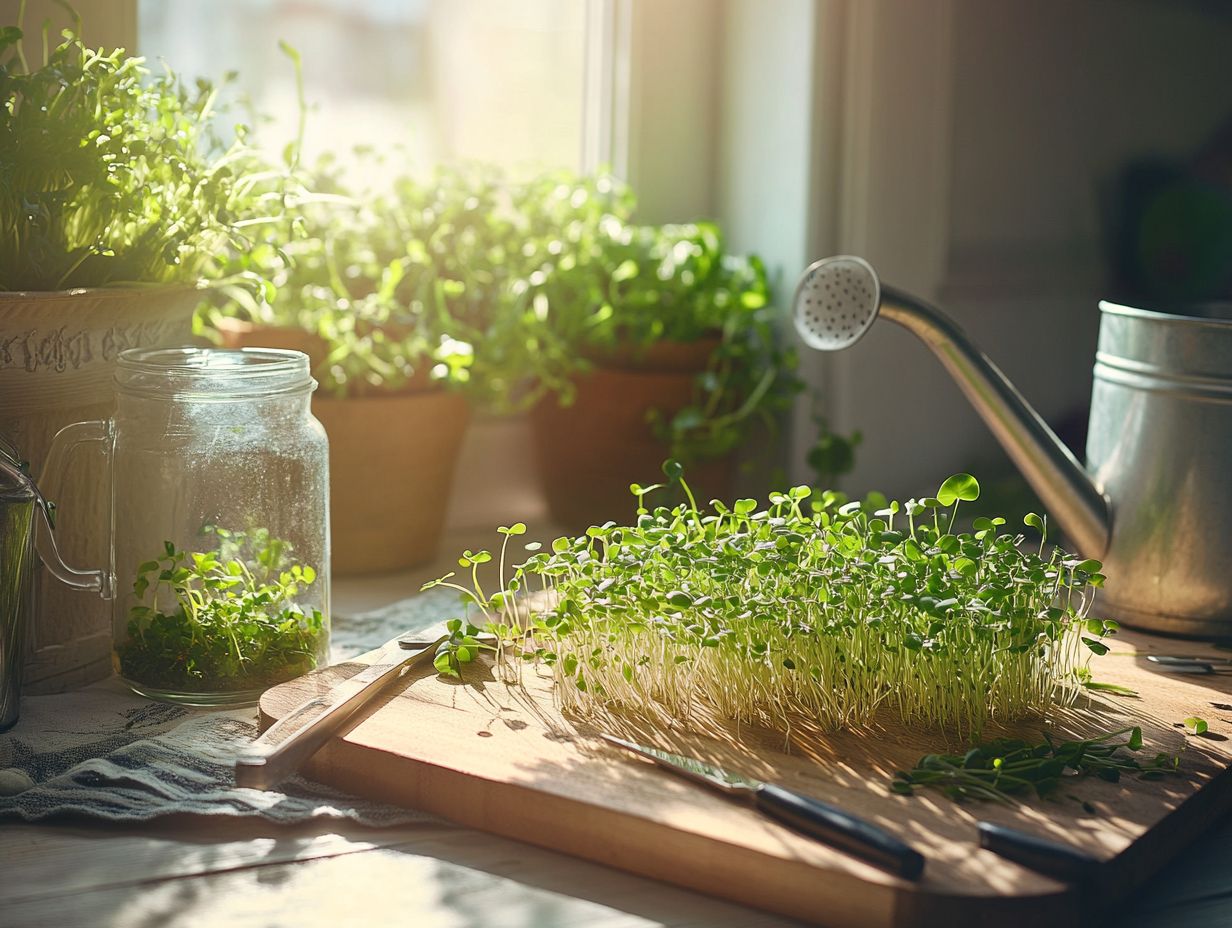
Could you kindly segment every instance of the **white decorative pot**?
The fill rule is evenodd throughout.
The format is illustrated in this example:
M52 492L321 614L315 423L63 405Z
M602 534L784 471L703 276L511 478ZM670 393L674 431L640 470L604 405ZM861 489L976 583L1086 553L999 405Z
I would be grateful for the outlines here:
M120 352L131 347L167 347L191 342L191 316L201 294L189 286L121 289L91 289L56 292L0 292L0 430L31 463L31 473L39 476L52 438L60 428L73 422L104 417L112 412L114 362ZM37 580L32 641L25 668L25 693L60 692L104 677L111 672L110 605L94 594L68 590L42 570ZM87 447L73 456L56 486L46 488L57 505L57 541L66 560L77 567L100 567L107 557L108 517L107 484L99 455Z

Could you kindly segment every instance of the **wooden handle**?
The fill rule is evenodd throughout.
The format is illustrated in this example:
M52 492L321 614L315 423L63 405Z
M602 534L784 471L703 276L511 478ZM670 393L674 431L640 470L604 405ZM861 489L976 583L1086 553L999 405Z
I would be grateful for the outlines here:
M406 668L433 658L437 646L446 639L441 637L393 661L373 664L336 688L330 697L308 700L262 736L235 759L236 786L257 789L271 789L291 776L314 754L342 729L361 708L375 697L386 684L399 677ZM282 728L294 726L295 719L312 710L324 702L324 709L292 733L280 738Z
M879 867L906 879L915 880L921 876L926 861L920 853L884 829L838 808L778 786L763 784L753 793L757 808L796 830L862 858Z
M337 724L308 724L302 730L270 748L251 750L237 757L235 763L236 784L240 787L265 790L272 789L291 776L332 737L344 719L339 719Z

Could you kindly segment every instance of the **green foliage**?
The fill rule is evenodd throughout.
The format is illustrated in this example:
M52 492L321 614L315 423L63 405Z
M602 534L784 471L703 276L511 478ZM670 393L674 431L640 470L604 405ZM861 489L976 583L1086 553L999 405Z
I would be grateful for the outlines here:
M831 485L841 476L851 471L854 467L856 449L862 441L862 432L856 431L846 437L831 431L823 419L818 418L815 423L818 430L818 436L814 444L806 454L806 462L816 475L816 486L823 487Z
M911 771L898 771L891 787L894 792L908 796L921 787L936 788L953 800L991 800L1009 803L1016 797L1033 795L1043 797L1053 794L1063 781L1069 782L1074 776L1093 775L1108 782L1119 782L1123 774L1133 774L1139 779L1157 779L1178 769L1180 758L1162 753L1156 754L1152 760L1141 762L1125 753L1139 751L1143 745L1141 729L1134 726L1085 740L1057 741L1045 733L1043 742L1035 744L1019 739L1000 739L977 745L962 755L925 755ZM1127 734L1125 741L1115 740Z
M306 610L295 601L301 591L316 582L316 571L311 566L292 563L290 545L259 528L245 534L212 527L208 530L219 539L216 549L205 552L180 551L169 541L160 555L140 565L132 590L138 603L130 609L126 641L117 648L121 671L127 679L149 686L185 692L229 692L264 688L293 678L313 669L324 655L328 635L324 617L318 609Z
M461 677L460 669L462 664L470 663L477 657L481 650L494 650L494 645L480 641L481 629L459 619L452 619L447 623L448 639L439 645L433 662L436 670L442 675L457 678Z
M528 408L549 393L571 402L574 379L607 352L631 349L635 357L659 342L714 342L687 409L650 416L666 453L687 462L725 454L743 441L754 423L772 424L798 389L794 354L779 344L764 265L757 258L729 255L714 224L651 226L633 224L633 197L627 188L606 175L583 177L554 172L519 181L483 166L441 170L425 181L404 177L373 195L346 189L328 161L310 173L299 164L299 141L289 144L282 166L267 165L247 143L245 126L227 143L213 130L220 90L204 80L187 87L173 72L152 76L138 57L88 50L72 32L31 72L20 55L20 29L9 27L0 38L0 289L50 290L124 284L196 284L203 275L219 279L223 298L201 311L200 330L224 315L312 332L327 348L315 372L327 391L347 395L431 381L463 386L480 405L500 412Z
M738 320L752 318L769 304L769 290L764 266L759 258L728 255L718 227L712 223L674 224L659 226L608 222L599 231L593 263L575 268L583 275L594 275L594 279L564 278L563 283L585 286L591 298L584 311L560 321L580 327L579 337L590 345L646 348L660 341L689 342L721 334L725 326L744 327Z
M535 289L559 263L567 264L606 214L623 212L624 191L608 178L549 174L516 182L491 166L440 167L429 178L399 177L388 188L367 193L348 186L331 160L325 159L303 183L316 192L293 203L280 221L280 234L270 242L230 258L228 273L236 277L257 276L272 284L257 296L240 286L224 290L225 304L202 311L204 327L227 315L264 325L287 326L320 336L329 354L314 372L327 390L342 395L400 388L413 378L463 387L481 405L501 412L530 406L541 394L562 385L533 376L545 367L547 354L565 347L536 337L541 302Z
M270 172L257 161L240 126L234 141L226 144L213 130L219 90L204 80L187 87L173 72L152 76L139 58L88 49L72 31L65 31L63 42L46 53L43 67L30 71L21 52L21 29L8 26L0 31L0 290L53 290L114 285L171 284L195 285L220 252L248 247L247 229L263 221L270 206L259 188L270 183Z
M531 589L551 588L554 604L534 617L526 656L552 666L565 706L665 713L686 721L700 700L730 718L788 729L800 715L826 727L862 726L884 709L905 721L977 736L989 719L1007 720L1046 712L1077 697L1082 654L1102 648L1096 637L1116 630L1114 624L1085 619L1094 589L1103 582L1098 563L1024 548L1022 537L1000 533L1005 520L980 518L969 533L954 533L956 508L978 496L978 483L969 474L951 478L938 493L953 503L947 511L938 498L890 502L873 493L864 504L802 486L770 494L767 506L753 499L711 503L711 512L696 507L674 460L663 471L686 490L687 506L647 508L648 487L630 487L639 502L635 524L594 526L578 538L557 538L547 551L534 552L497 594L486 596L472 567L472 587L457 586L485 617L476 623L507 641L514 637L501 616L526 615L528 606L517 599Z
M617 355L636 365L659 343L713 343L705 369L696 379L692 403L671 415L654 410L649 421L668 455L688 463L725 454L743 442L754 424L773 426L800 388L794 351L781 345L764 264L755 256L737 256L726 251L719 228L711 223L637 225L608 215L569 263L544 280L537 339L559 347L539 359L538 376L557 386L561 403L572 401L572 378Z
M720 455L739 445L754 422L772 423L798 389L794 354L779 346L764 267L757 258L730 256L712 224L645 226L632 223L633 199L629 189L608 175L581 176L554 171L519 180L488 165L441 168L425 179L401 175L386 189L364 192L350 188L327 161L303 184L316 192L289 205L274 241L233 256L226 273L238 279L254 276L271 282L261 295L236 287L224 292L229 303L203 314L207 325L223 315L310 332L325 340L329 355L314 373L327 389L342 395L398 387L417 376L461 386L478 405L501 413L526 409L551 393L571 403L575 378L615 352L628 352L635 362L658 343L705 341L713 344L705 371L698 376L692 404L670 416L656 411L650 423L662 440L665 453L689 461Z

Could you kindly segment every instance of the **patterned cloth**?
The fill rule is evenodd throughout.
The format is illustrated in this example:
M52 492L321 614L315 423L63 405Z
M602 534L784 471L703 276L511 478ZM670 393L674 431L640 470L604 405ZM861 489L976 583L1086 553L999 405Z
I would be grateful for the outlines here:
M0 736L0 820L16 818L31 821L73 814L120 821L137 821L173 813L256 816L285 824L317 817L348 818L365 824L386 825L429 819L421 813L351 797L295 776L275 792L236 788L232 758L257 735L256 709L202 710L154 702L135 695L114 678L70 693L24 698L17 726ZM457 596L446 589L436 589L385 608L349 617L333 616L330 659L341 662L378 646L404 632L422 630L451 616L457 609Z

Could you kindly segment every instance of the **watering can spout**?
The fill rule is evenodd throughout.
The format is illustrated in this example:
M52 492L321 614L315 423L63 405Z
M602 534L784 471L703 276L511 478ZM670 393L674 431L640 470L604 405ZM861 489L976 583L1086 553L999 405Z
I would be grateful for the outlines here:
M1111 526L1109 503L1078 460L993 362L969 340L961 328L947 316L907 294L885 286L882 291L881 313L921 338L936 355L1069 538L1084 557L1102 558L1108 547Z
M910 294L880 284L872 268L860 258L842 256L818 261L805 272L795 296L795 326L806 344L824 350L840 350L860 339L879 313L911 331L937 356L1083 557L1102 558L1108 549L1111 531L1109 502L1080 463L992 361L971 342L959 326L945 314Z

